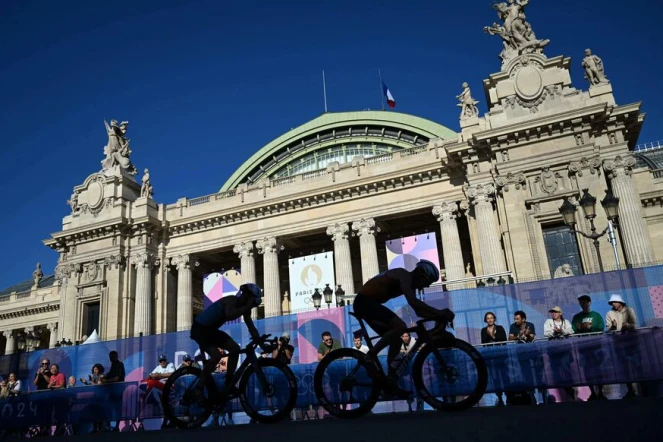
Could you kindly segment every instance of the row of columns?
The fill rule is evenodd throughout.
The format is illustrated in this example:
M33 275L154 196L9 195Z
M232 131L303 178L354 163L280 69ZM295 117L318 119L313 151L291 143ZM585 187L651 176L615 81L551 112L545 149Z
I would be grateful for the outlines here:
M17 348L16 346L17 342L16 342L18 335L17 330L6 330L1 332L6 341L5 346L5 355L9 355L14 354ZM48 323L46 326L50 333L49 338L49 348L54 348L57 343L58 339L57 332L58 324L54 322L52 323ZM24 328L23 332L26 334L30 333L34 333L34 326L29 326Z

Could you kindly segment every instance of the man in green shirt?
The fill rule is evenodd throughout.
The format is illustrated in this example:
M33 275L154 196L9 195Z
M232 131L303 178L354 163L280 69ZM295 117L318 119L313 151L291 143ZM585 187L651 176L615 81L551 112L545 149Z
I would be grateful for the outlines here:
M578 299L582 311L574 316L572 320L572 325L575 333L588 333L603 332L605 327L602 316L598 313L591 310L591 297L587 295L581 295ZM586 350L578 350L585 359L585 363L591 365L599 365L603 362L597 358L593 348L590 347ZM602 384L588 386L591 392L588 401L600 399L606 399L603 393Z
M575 333L591 333L604 331L605 326L601 314L591 310L591 297L587 295L583 295L578 298L582 311L574 316L572 320L572 325Z
M322 333L322 341L318 348L318 361L322 360L322 358L332 351L341 348L341 343L333 339L331 334L328 330Z

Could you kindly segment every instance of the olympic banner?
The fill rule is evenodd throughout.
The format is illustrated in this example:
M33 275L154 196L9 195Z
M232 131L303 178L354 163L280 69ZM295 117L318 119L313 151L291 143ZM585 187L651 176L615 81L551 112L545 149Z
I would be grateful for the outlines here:
M236 294L241 284L241 269L233 269L221 273L217 272L203 275L203 291L204 295L203 303L203 307L206 308L214 302L225 296Z
M409 271L413 270L418 262L422 259L428 260L435 264L439 269L440 267L436 236L434 232L426 233L402 238L392 239L385 241L388 266L388 269L403 268Z
M313 310L313 302L311 297L317 287L321 295L327 284L333 290L335 290L335 283L334 260L333 252L326 252L297 258L289 259L289 269L291 312L295 313ZM332 299L332 305L336 305L335 294Z

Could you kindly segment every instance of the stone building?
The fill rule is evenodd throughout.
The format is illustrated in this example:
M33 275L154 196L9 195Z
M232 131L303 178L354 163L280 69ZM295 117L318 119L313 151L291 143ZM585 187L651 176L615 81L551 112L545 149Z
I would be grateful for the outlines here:
M600 200L608 189L619 198L616 249L621 266L647 266L663 258L663 149L635 150L644 117L639 103L617 104L600 58L587 49L585 59L574 64L586 71L587 89L573 87L570 77L571 58L544 55L547 40L537 40L524 18L510 20L505 10L504 23L485 29L503 40L502 69L482 82L488 111L480 116L469 85L463 83L458 105L461 110L457 131L416 116L383 110L324 114L284 134L257 151L215 194L160 204L155 199L147 168L139 182L131 160L126 122L106 124L108 142L102 168L73 189L61 230L43 242L60 255L54 275L0 292L1 347L7 354L15 350L18 337L39 330L40 345L54 345L59 339L79 340L95 327L104 340L188 329L202 305L202 275L216 269L242 268L242 282L257 282L265 289L264 304L256 316L282 315L287 308L288 257L333 249L337 283L350 295L366 280L386 268L384 241L416 233L437 232L440 261L450 290L467 287L467 279L505 276L513 283L617 268L612 246L604 237L596 249L592 241L568 229L559 210L565 198L576 205L585 188ZM576 214L576 228L589 235L591 228L580 207ZM609 222L599 206L594 223L600 230Z

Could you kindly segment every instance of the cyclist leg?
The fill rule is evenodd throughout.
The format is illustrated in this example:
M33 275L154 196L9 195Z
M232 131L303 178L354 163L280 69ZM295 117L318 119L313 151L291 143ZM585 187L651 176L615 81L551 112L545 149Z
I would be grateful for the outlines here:
M225 385L226 392L230 392L230 390L233 386L231 381L238 364L240 347L232 338L231 336L221 330L217 330L215 341L218 342L220 347L229 352L228 357Z

